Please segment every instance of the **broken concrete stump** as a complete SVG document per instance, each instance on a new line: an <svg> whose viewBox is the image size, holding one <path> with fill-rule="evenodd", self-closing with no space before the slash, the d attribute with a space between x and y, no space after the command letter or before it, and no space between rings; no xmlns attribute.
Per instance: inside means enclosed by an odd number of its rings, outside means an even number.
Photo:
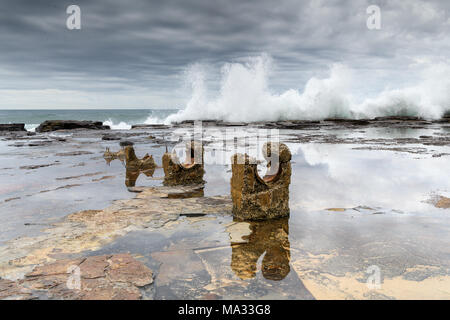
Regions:
<svg viewBox="0 0 450 320"><path fill-rule="evenodd" d="M268 162L266 175L262 178L259 175L257 169L257 161L246 154L237 154L233 155L232 160L231 195L233 203L233 216L238 220L264 220L289 216L289 188L291 173L291 154L288 148L285 144L277 143L265 143L263 149L263 154Z"/></svg>
<svg viewBox="0 0 450 320"><path fill-rule="evenodd" d="M167 186L199 184L204 183L203 177L204 173L203 154L203 147L201 143L196 141L191 141L186 144L186 158L183 164L181 162L175 153L165 153L162 158L162 163L165 175L163 184Z"/></svg>

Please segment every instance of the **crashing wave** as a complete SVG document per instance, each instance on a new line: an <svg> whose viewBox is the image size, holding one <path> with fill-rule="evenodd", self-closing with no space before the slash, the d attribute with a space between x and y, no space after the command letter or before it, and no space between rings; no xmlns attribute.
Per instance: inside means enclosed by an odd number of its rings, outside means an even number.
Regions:
<svg viewBox="0 0 450 320"><path fill-rule="evenodd" d="M308 80L302 92L295 89L290 89L280 94L274 94L270 92L268 84L268 72L270 68L271 60L267 55L251 59L247 63L227 63L222 69L222 78L220 90L214 99L208 99L209 93L205 80L206 76L202 68L195 65L188 72L192 87L192 95L185 108L177 113L169 116L165 122L178 122L184 120L200 120L209 119L229 121L247 121L308 120L319 120L327 118L347 118L352 119L373 118L379 116L416 116L424 118L435 119L442 117L445 113L450 111L450 66L446 64L440 64L429 66L422 74L417 84L409 87L381 91L375 98L365 98L357 102L357 95L351 91L354 71L342 64L335 64L330 69L329 76L321 79L314 77Z"/></svg>

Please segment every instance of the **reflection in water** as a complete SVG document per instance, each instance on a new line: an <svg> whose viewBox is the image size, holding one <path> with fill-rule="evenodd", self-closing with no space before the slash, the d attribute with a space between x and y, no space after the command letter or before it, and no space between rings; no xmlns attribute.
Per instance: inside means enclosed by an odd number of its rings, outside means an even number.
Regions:
<svg viewBox="0 0 450 320"><path fill-rule="evenodd" d="M285 278L290 273L290 250L288 217L279 219L267 221L250 222L250 228L252 232L248 237L248 243L231 243L232 251L232 256L231 267L237 276L243 280L256 277L258 259L263 255L261 271L264 278L277 281Z"/></svg>
<svg viewBox="0 0 450 320"><path fill-rule="evenodd" d="M290 205L291 210L304 210L313 211L328 208L352 208L360 206L390 210L394 209L410 213L427 213L430 209L430 204L426 202L431 193L441 190L450 190L450 180L442 172L448 172L450 168L450 161L444 156L440 157L402 152L366 150L359 150L355 152L353 145L327 144L310 144L290 146L293 153L293 170ZM444 153L449 151L443 148L439 152Z"/></svg>
<svg viewBox="0 0 450 320"><path fill-rule="evenodd" d="M103 156L107 164L110 165L110 164L113 160L118 159L123 163L125 159L125 154L124 149L122 149L116 152L113 152L107 147L105 152Z"/></svg>
<svg viewBox="0 0 450 320"><path fill-rule="evenodd" d="M157 167L152 155L147 154L141 159L137 158L133 146L127 146L117 152L111 152L108 147L104 154L104 159L109 166L112 160L118 159L124 164L126 168L126 172L125 185L128 187L134 187L137 179L141 173L145 174L148 177L152 177L156 168Z"/></svg>
<svg viewBox="0 0 450 320"><path fill-rule="evenodd" d="M128 146L123 150L125 151L126 167L126 174L125 185L128 187L134 187L137 179L141 172L148 177L152 177L154 173L156 166L153 156L146 154L142 159L138 159L132 146Z"/></svg>
<svg viewBox="0 0 450 320"><path fill-rule="evenodd" d="M128 187L134 187L137 179L141 173L145 174L148 177L152 177L155 170L155 168L150 169L146 170L142 170L129 169L127 166L126 168L126 172L125 185Z"/></svg>

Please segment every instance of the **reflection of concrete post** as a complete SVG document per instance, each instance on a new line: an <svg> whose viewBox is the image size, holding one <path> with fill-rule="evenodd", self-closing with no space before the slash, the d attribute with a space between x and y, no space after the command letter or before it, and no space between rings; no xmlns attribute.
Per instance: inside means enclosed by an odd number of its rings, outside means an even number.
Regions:
<svg viewBox="0 0 450 320"><path fill-rule="evenodd" d="M142 172L148 177L152 177L156 168L156 164L154 160L152 155L147 154L141 159L137 158L133 146L127 146L116 152L111 152L109 148L106 148L104 155L104 159L109 166L112 160L119 159L123 163L125 163L126 171L125 185L128 187L134 187L137 179Z"/></svg>
<svg viewBox="0 0 450 320"><path fill-rule="evenodd" d="M282 218L269 221L250 222L250 228L252 232L249 236L248 243L231 244L232 248L232 253L231 268L239 278L244 280L254 278L257 271L257 262L262 255L264 255L262 262L261 270L264 278L271 280L282 280L290 273L290 254L289 231L288 218Z"/></svg>
<svg viewBox="0 0 450 320"><path fill-rule="evenodd" d="M125 185L128 187L134 187L137 179L140 174L143 173L147 176L152 176L156 168L156 164L154 160L152 155L146 154L142 159L138 159L132 146L128 146L124 148L125 158L126 174Z"/></svg>
<svg viewBox="0 0 450 320"><path fill-rule="evenodd" d="M125 183L126 187L134 187L136 184L137 178L139 177L140 173L139 171L129 170L131 169L126 168L126 172Z"/></svg>
<svg viewBox="0 0 450 320"><path fill-rule="evenodd" d="M125 153L124 149L122 149L117 152L111 152L109 148L107 147L105 152L103 156L107 164L110 165L111 161L116 160L114 159L119 159L120 161L124 161L125 159Z"/></svg>
<svg viewBox="0 0 450 320"><path fill-rule="evenodd" d="M247 155L235 154L232 159L231 195L233 202L233 216L239 220L264 220L289 216L289 188L291 172L291 154L287 146L283 144L269 142L263 145L263 153L268 163L267 173L262 179L258 174L256 161Z"/></svg>
<svg viewBox="0 0 450 320"><path fill-rule="evenodd" d="M195 141L191 141L186 144L186 159L182 164L175 153L165 153L162 158L162 163L165 176L163 184L167 186L181 185L198 184L204 183L203 177L204 173L203 148L201 142Z"/></svg>

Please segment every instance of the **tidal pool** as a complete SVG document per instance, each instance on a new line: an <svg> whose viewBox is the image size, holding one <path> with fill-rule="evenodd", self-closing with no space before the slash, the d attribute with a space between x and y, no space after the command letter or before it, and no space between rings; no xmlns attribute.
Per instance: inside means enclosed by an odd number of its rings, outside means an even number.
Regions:
<svg viewBox="0 0 450 320"><path fill-rule="evenodd" d="M433 126L427 129L364 128L356 130L335 127L317 130L280 130L280 140L288 145L293 156L290 192L290 218L264 222L235 222L230 212L203 214L183 213L159 226L136 227L131 224L120 235L104 241L100 247L66 253L54 247L53 259L129 252L153 270L155 282L144 289L146 298L160 299L405 299L450 298L450 209L435 207L436 197L450 197L450 155L449 132L445 127ZM134 189L130 189L124 164L119 160L108 162L101 157L106 148L117 151L120 147L117 141L103 141L98 133L78 132L65 136L65 140L37 146L15 146L13 141L0 141L0 240L4 249L0 253L0 273L16 243L35 237L45 237L52 224L64 220L68 214L84 210L101 210L117 199L133 199L140 187L161 186L164 172L158 167L151 177L141 173L133 178ZM205 165L205 186L201 192L175 193L167 197L178 201L195 197L229 196L231 172L230 164L209 164ZM141 129L127 139L133 140L138 158L150 153L159 165L166 146L164 139L170 131L161 129L148 132ZM211 150L226 150L221 141L205 141ZM21 277L24 273L3 272L0 276L12 279ZM446 143L428 144L434 138L446 138ZM256 143L250 129L248 144ZM36 251L25 251L21 255L36 255Z"/></svg>

